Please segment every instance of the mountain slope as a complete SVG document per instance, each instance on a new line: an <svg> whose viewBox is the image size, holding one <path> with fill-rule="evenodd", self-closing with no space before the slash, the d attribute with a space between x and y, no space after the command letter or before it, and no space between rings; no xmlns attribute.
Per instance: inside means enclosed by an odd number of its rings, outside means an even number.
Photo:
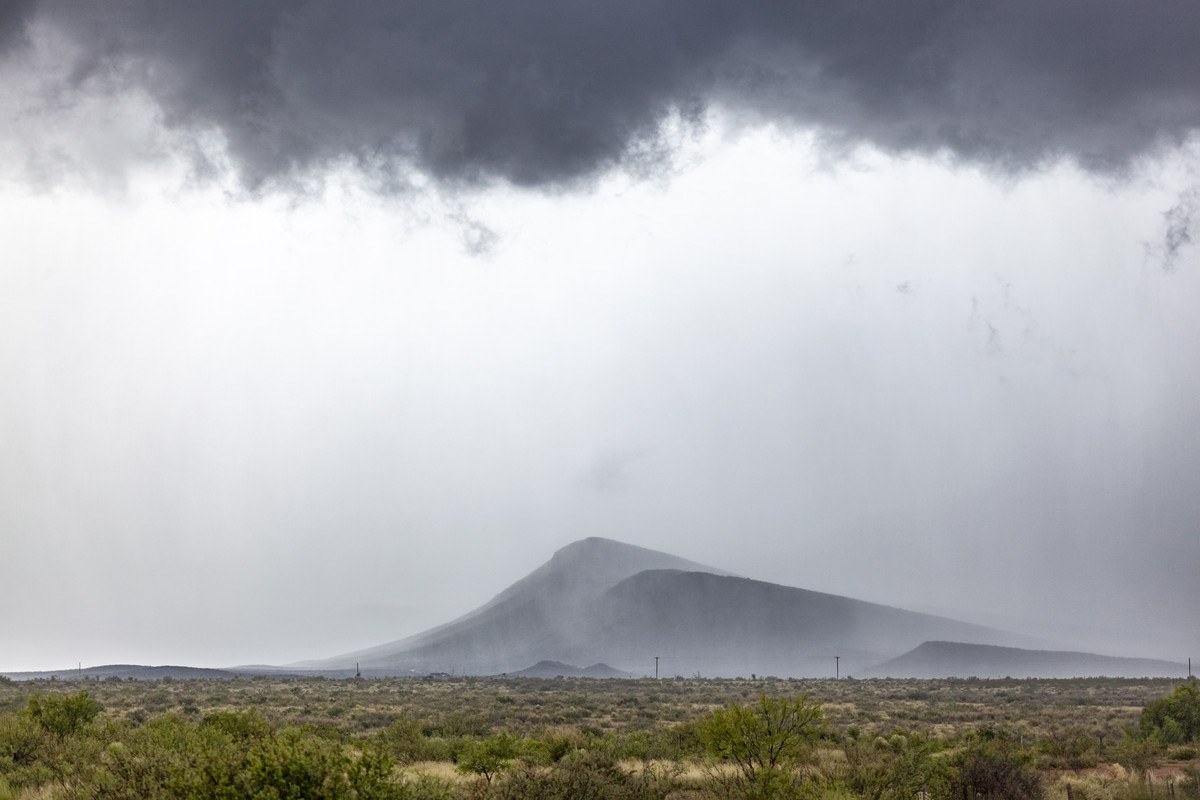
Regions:
<svg viewBox="0 0 1200 800"><path fill-rule="evenodd" d="M490 674L516 671L542 660L590 664L604 659L573 661L566 657L587 623L589 611L608 589L629 577L645 570L662 569L693 570L725 575L725 573L676 556L595 536L568 545L557 551L549 561L496 596L491 602L453 621L408 638L329 659L291 665L303 669L345 668L358 662L365 674L395 674L435 672Z"/></svg>
<svg viewBox="0 0 1200 800"><path fill-rule="evenodd" d="M724 675L833 676L839 667L842 675L851 674L878 662L882 654L902 652L933 635L974 642L1013 642L1017 637L984 627L819 592L731 576L673 570L648 570L626 579L608 591L593 613L593 626L572 656L584 663L603 658L626 669L650 669L654 656L660 656L660 675Z"/></svg>
<svg viewBox="0 0 1200 800"><path fill-rule="evenodd" d="M865 677L921 678L928 679L955 677L1003 678L1142 677L1181 676L1187 672L1184 664L1156 660L1114 657L1082 652L1037 650L943 641L928 641L909 652L869 670Z"/></svg>
<svg viewBox="0 0 1200 800"><path fill-rule="evenodd" d="M765 674L796 677L834 675L837 656L844 674L850 674L936 638L1018 645L1017 638L988 628L832 595L740 578L668 554L594 537L564 547L547 562L482 607L454 621L407 639L322 661L291 665L303 669L344 669L358 664L365 675L426 673L485 674L514 673L543 660L573 664L606 663L637 674L655 674L655 656L660 657L660 674L722 676Z"/></svg>

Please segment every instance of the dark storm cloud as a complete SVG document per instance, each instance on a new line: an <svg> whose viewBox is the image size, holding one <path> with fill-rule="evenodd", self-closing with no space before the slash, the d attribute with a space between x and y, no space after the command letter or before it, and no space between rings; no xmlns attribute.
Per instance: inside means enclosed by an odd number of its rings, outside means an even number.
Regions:
<svg viewBox="0 0 1200 800"><path fill-rule="evenodd" d="M6 2L0 5L0 53L2 53L15 42L23 41L25 26L34 8L34 0L6 0Z"/></svg>
<svg viewBox="0 0 1200 800"><path fill-rule="evenodd" d="M42 0L37 17L68 34L82 50L72 74L80 87L139 85L151 93L171 127L222 133L243 182L252 187L347 161L365 169L385 187L404 186L411 166L451 183L505 179L521 185L563 186L611 168L652 171L669 150L660 137L663 121L675 117L697 125L714 102L741 117L815 127L834 146L870 142L891 152L941 152L1004 169L1024 169L1065 157L1098 171L1119 171L1150 150L1183 141L1200 126L1200 5L1191 0L966 0L769 2L765 0L259 0L253 3L122 0L88 3ZM0 36L17 36L21 2L0 13Z"/></svg>

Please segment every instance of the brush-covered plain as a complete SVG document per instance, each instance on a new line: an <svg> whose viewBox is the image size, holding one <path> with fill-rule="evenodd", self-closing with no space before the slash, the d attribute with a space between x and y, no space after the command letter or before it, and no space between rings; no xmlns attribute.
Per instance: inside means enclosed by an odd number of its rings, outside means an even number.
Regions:
<svg viewBox="0 0 1200 800"><path fill-rule="evenodd" d="M614 680L478 678L367 679L101 680L0 682L0 798L447 798L695 798L774 797L956 800L967 797L1091 800L1199 797L1200 697L1195 681L1116 679L1038 680L787 680L754 677L747 679Z"/></svg>

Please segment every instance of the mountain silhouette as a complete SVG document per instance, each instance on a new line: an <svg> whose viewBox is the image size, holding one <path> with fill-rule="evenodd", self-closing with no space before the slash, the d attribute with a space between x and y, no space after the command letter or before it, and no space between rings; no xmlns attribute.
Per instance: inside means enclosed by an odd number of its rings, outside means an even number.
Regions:
<svg viewBox="0 0 1200 800"><path fill-rule="evenodd" d="M1180 677L1187 672L1184 664L1158 660L1105 656L1086 652L1037 650L942 641L928 641L909 652L869 670L863 677L923 678L930 679L957 677L1000 678L1146 677Z"/></svg>
<svg viewBox="0 0 1200 800"><path fill-rule="evenodd" d="M814 677L853 674L935 639L1010 645L1021 644L1024 638L985 627L829 594L738 577L673 555L594 536L558 550L549 561L496 596L491 602L453 621L408 638L332 658L290 665L303 670L343 670L357 666L365 676L439 673L488 675L520 672L539 662L612 665L616 670L647 676L663 675Z"/></svg>

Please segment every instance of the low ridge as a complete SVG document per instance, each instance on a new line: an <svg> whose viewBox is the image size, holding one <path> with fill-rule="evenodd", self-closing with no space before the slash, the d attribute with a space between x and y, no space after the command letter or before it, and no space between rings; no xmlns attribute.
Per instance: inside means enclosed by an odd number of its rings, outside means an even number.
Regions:
<svg viewBox="0 0 1200 800"><path fill-rule="evenodd" d="M1187 669L1184 664L1158 660L1117 657L1074 651L1036 650L948 641L926 641L911 651L869 670L863 677L881 677L934 679L955 677L1000 678L1147 677L1173 677L1186 675Z"/></svg>

